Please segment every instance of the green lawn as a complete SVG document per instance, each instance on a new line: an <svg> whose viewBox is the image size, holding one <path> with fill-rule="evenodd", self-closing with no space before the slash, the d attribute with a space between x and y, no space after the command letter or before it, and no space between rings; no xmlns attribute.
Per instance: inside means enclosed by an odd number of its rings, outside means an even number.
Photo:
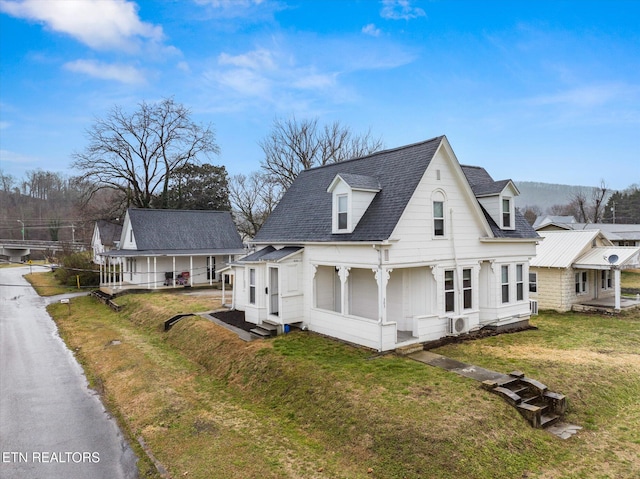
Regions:
<svg viewBox="0 0 640 479"><path fill-rule="evenodd" d="M604 317L598 315L543 313L532 321L538 329L452 345L437 350L442 354L502 372L519 369L569 398L567 420L585 428L566 442L545 431L532 429L518 413L495 395L481 389L476 382L393 354L381 355L307 332L291 333L272 340L246 343L213 323L194 317L182 320L168 333L161 332L161 322L178 312L207 310L217 306L204 300L169 294L153 294L118 298L125 309L117 314L89 298L75 299L71 315L58 304L50 307L64 338L81 360L90 377L131 437L142 437L173 477L310 478L316 477L369 478L640 478L640 312ZM149 462L142 461L142 474L149 475Z"/></svg>

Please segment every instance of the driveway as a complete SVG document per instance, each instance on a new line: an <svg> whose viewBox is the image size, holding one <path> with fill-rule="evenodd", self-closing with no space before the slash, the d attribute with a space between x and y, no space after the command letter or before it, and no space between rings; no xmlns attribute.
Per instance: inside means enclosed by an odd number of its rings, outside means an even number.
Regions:
<svg viewBox="0 0 640 479"><path fill-rule="evenodd" d="M97 393L89 388L82 369L58 335L56 326L44 308L48 302L37 295L22 276L29 268L1 268L0 274L0 475L3 479L34 478L103 479L137 478L136 458L114 420L105 410Z"/></svg>

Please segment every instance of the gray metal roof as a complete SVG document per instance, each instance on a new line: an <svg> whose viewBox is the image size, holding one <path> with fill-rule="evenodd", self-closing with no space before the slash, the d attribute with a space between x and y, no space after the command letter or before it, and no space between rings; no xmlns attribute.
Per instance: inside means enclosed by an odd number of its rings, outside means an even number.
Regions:
<svg viewBox="0 0 640 479"><path fill-rule="evenodd" d="M254 243L303 242L383 241L390 237L431 160L445 137L441 136L427 141L376 153L369 156L302 171L269 217L254 239ZM326 190L338 174L347 182L371 185L373 179L379 182L379 190L353 232L345 234L332 234L332 197ZM537 234L520 213L516 212L514 230L501 230L483 209L495 237L502 238L536 238ZM464 166L463 171L472 189L476 186L481 192L499 188L499 193L510 180L496 183L483 168Z"/></svg>
<svg viewBox="0 0 640 479"><path fill-rule="evenodd" d="M156 251L161 252L182 251L200 251L205 252L218 250L230 253L243 251L243 245L230 213L225 211L140 209L130 208L128 212L138 251Z"/></svg>

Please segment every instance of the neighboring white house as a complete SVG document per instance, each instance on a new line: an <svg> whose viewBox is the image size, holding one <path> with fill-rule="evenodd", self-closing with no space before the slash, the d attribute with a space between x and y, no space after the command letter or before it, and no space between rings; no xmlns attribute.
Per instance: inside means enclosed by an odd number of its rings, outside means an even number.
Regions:
<svg viewBox="0 0 640 479"><path fill-rule="evenodd" d="M620 270L639 267L640 248L615 246L600 230L558 230L542 231L537 233L545 239L537 246L537 254L531 261L529 283L531 299L537 301L539 309L571 310L576 304L587 305L595 300L605 304L602 300L609 299L613 309L620 309L621 299Z"/></svg>
<svg viewBox="0 0 640 479"><path fill-rule="evenodd" d="M538 236L516 209L514 199L519 192L511 180L494 181L483 168L459 165L446 137L442 136L423 142L301 172L252 242L255 251L232 264L235 281L233 306L245 312L246 320L257 324L270 323L282 328L288 324L299 323L313 331L382 351L485 327L512 328L527 325L530 315L528 292L529 260L534 255Z"/></svg>
<svg viewBox="0 0 640 479"><path fill-rule="evenodd" d="M138 209L131 208L127 211L118 248L101 254L105 261L101 265L100 271L101 279L100 288L109 294L125 288L155 289L165 286L171 287L210 284L220 280L220 274L216 271L223 268L238 255L244 253L243 245L230 213L222 211Z"/></svg>
<svg viewBox="0 0 640 479"><path fill-rule="evenodd" d="M93 262L97 264L104 264L104 258L101 254L116 248L117 250L122 231L122 225L104 220L98 220L95 224L91 242L93 254Z"/></svg>

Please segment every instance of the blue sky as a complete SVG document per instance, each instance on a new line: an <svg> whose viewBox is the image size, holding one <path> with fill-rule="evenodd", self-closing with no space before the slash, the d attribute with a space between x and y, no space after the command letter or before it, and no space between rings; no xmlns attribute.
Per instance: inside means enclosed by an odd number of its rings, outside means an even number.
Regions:
<svg viewBox="0 0 640 479"><path fill-rule="evenodd" d="M70 174L71 153L86 147L85 132L96 117L103 117L114 104L131 111L139 101L154 101L171 96L191 109L195 122L213 124L222 153L211 162L225 166L231 175L259 169L262 152L258 144L269 132L275 118L319 118L321 123L338 121L357 133L369 130L391 148L446 134L461 163L484 166L494 178L596 186L603 178L609 187L620 190L640 181L640 1L342 0L182 0L134 1L116 0L0 0L0 170L17 178L36 168Z"/></svg>

